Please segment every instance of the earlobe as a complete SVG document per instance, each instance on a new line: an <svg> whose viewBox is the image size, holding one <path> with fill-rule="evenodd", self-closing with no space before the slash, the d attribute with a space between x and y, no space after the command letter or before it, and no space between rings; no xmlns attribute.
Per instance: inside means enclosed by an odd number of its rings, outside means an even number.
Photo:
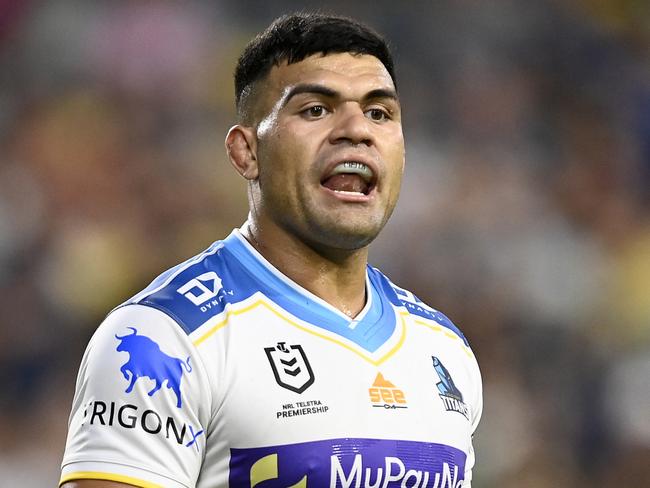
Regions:
<svg viewBox="0 0 650 488"><path fill-rule="evenodd" d="M257 141L255 132L253 128L240 125L234 125L228 132L225 141L226 150L231 163L238 173L248 180L253 180L257 179L259 173L257 161Z"/></svg>

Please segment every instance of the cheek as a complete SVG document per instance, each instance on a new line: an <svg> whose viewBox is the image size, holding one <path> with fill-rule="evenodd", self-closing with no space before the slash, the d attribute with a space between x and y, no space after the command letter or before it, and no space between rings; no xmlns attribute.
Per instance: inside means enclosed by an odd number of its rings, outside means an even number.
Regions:
<svg viewBox="0 0 650 488"><path fill-rule="evenodd" d="M260 144L258 152L258 162L260 169L259 181L263 200L268 204L280 209L289 206L299 188L299 184L296 163L299 158L293 146L283 143L283 134L279 134L273 137L266 138L264 142Z"/></svg>
<svg viewBox="0 0 650 488"><path fill-rule="evenodd" d="M393 206L397 200L401 190L404 168L404 154L396 153L393 158L390 171L389 196L388 198L392 201Z"/></svg>
<svg viewBox="0 0 650 488"><path fill-rule="evenodd" d="M391 174L393 177L401 179L404 170L405 162L404 140L400 138L396 138L395 142L387 146L386 160L389 165Z"/></svg>
<svg viewBox="0 0 650 488"><path fill-rule="evenodd" d="M298 164L304 151L304 138L300 137L289 125L281 125L274 131L261 143L265 150L266 159L272 168L282 167L287 171L292 166Z"/></svg>

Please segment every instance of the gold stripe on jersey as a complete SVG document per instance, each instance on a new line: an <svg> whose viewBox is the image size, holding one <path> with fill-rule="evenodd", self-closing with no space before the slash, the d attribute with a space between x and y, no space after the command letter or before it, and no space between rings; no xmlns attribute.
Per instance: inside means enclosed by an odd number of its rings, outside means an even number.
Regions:
<svg viewBox="0 0 650 488"><path fill-rule="evenodd" d="M229 310L225 312L225 318L211 327L192 343L197 347L219 330L227 325L229 320L230 316L243 314L250 311L259 306L263 307L290 325L310 334L338 345L352 352L371 364L377 366L381 364L394 355L402 346L406 338L406 328L405 317L410 314L405 311L399 312L401 331L400 337L396 344L386 353L378 359L374 359L355 348L342 341L304 326L300 324L262 298L255 302L239 310Z"/></svg>
<svg viewBox="0 0 650 488"><path fill-rule="evenodd" d="M473 357L473 353L471 349L465 345L459 336L440 325L434 325L418 319L414 319L413 322L419 325L421 325L433 331L437 332L441 332L447 337L451 339L460 341L461 348L462 348L468 357Z"/></svg>
<svg viewBox="0 0 650 488"><path fill-rule="evenodd" d="M96 480L113 481L128 484L142 488L163 488L163 486L139 479L127 476L112 473L96 472L85 471L83 472L75 472L65 475L60 479L59 486L69 481L78 480Z"/></svg>

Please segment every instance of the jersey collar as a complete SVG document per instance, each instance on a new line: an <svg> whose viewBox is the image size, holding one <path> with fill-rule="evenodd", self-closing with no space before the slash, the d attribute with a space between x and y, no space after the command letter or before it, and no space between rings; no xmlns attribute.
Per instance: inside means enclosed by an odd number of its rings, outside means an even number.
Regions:
<svg viewBox="0 0 650 488"><path fill-rule="evenodd" d="M242 269L237 274L240 281L245 273L250 291L258 291L272 301L293 315L306 322L344 337L372 353L379 348L392 334L396 326L396 316L393 308L388 300L381 292L381 285L375 282L374 275L366 271L366 304L361 312L353 319L292 280L281 272L262 256L236 228L224 241L224 250L232 255L241 265Z"/></svg>

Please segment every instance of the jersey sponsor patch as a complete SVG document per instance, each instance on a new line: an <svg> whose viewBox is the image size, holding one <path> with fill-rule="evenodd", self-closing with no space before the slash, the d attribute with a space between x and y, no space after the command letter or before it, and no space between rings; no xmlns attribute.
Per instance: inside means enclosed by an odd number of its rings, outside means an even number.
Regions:
<svg viewBox="0 0 650 488"><path fill-rule="evenodd" d="M192 279L177 289L176 291L184 296L196 306L200 306L217 296L222 287L222 282L218 275L215 272L211 271L202 274Z"/></svg>
<svg viewBox="0 0 650 488"><path fill-rule="evenodd" d="M162 437L173 443L200 451L199 441L205 434L203 429L188 424L179 418L159 413L155 409L143 408L133 404L113 401L92 400L86 404L84 409L82 425L91 428L110 428L145 433L149 435Z"/></svg>
<svg viewBox="0 0 650 488"><path fill-rule="evenodd" d="M245 488L261 487L270 488L349 487L373 487L390 488L394 487L425 488L459 488L463 484L466 453L447 445L412 441L344 438L268 447L243 449L231 449L229 485Z"/></svg>
<svg viewBox="0 0 650 488"><path fill-rule="evenodd" d="M375 380L369 390L369 396L373 407L378 407L388 409L399 409L408 408L406 398L404 393L401 389L397 387L391 382L385 379L382 373L378 372Z"/></svg>
<svg viewBox="0 0 650 488"><path fill-rule="evenodd" d="M462 414L465 418L469 419L469 413L468 408L463 399L463 396L461 392L456 386L449 372L438 358L432 355L434 369L440 380L436 385L440 396L447 411L454 411Z"/></svg>
<svg viewBox="0 0 650 488"><path fill-rule="evenodd" d="M184 360L165 354L157 343L148 337L137 333L137 329L133 327L127 327L132 333L121 336L115 335L116 340L120 341L116 349L119 352L125 352L129 353L129 359L121 366L120 370L129 384L125 392L130 394L139 378L146 377L154 382L154 387L147 393L152 397L166 383L167 388L172 390L176 397L176 408L182 408L181 383L184 372L191 373L190 357Z"/></svg>

